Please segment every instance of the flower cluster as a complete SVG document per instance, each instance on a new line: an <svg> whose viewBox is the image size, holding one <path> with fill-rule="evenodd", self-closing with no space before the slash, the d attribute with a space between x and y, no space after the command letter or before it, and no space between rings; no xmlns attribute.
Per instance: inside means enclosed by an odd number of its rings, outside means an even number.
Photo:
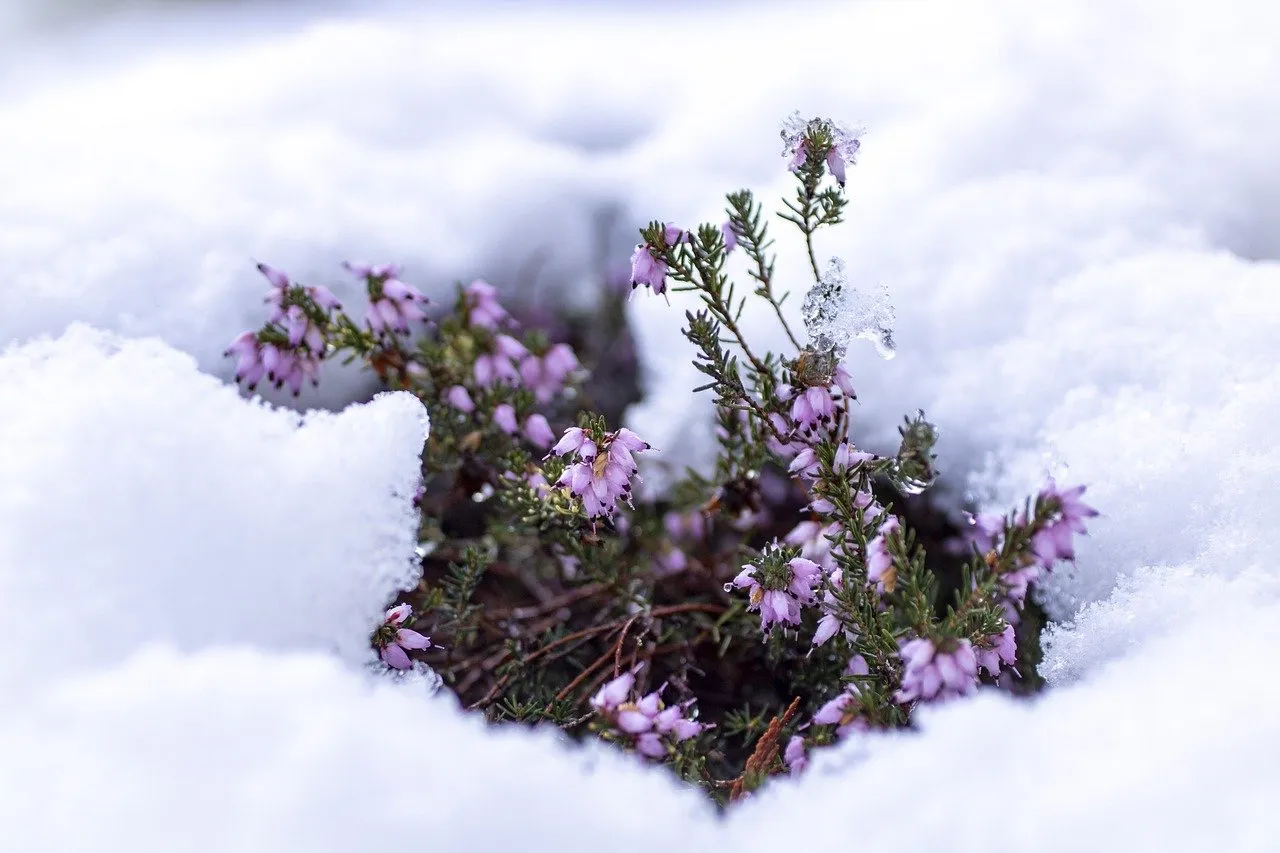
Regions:
<svg viewBox="0 0 1280 853"><path fill-rule="evenodd" d="M816 599L815 588L822 575L821 567L812 560L802 557L786 558L786 551L775 546L772 550L765 552L759 565L745 565L730 583L725 585L726 593L735 588L748 590L749 610L760 612L761 630L768 633L775 624L800 625L802 606L814 604Z"/></svg>
<svg viewBox="0 0 1280 853"><path fill-rule="evenodd" d="M708 529L706 516L699 510L687 512L668 511L663 518L664 529L669 537L673 540L684 540L701 541L706 537Z"/></svg>
<svg viewBox="0 0 1280 853"><path fill-rule="evenodd" d="M810 725L835 725L837 736L842 737L853 731L866 731L870 727L866 720L858 715L858 701L861 695L861 690L856 683L849 683L842 692L819 708L810 721ZM860 655L854 655L845 667L845 676L860 677L869 675L869 667L865 659Z"/></svg>
<svg viewBox="0 0 1280 853"><path fill-rule="evenodd" d="M664 759L675 745L695 737L709 727L689 715L689 709L695 703L692 699L677 705L665 705L661 697L666 685L637 699L631 699L638 668L625 673L604 684L591 700L591 707L620 735L631 742L637 752L651 759Z"/></svg>
<svg viewBox="0 0 1280 853"><path fill-rule="evenodd" d="M495 330L513 323L510 314L499 302L496 288L482 280L477 280L463 289L463 295L467 305L466 313L469 325Z"/></svg>
<svg viewBox="0 0 1280 853"><path fill-rule="evenodd" d="M797 112L783 126L784 156L789 158L789 169L795 173L805 166L812 155L817 161L823 161L838 185L843 188L846 182L846 164L853 164L861 145L861 130L848 128L826 119L803 119Z"/></svg>
<svg viewBox="0 0 1280 853"><path fill-rule="evenodd" d="M563 391L567 380L581 367L571 347L562 343L550 347L541 356L530 353L524 356L519 365L519 373L525 387L532 391L537 401L541 404L548 403Z"/></svg>
<svg viewBox="0 0 1280 853"><path fill-rule="evenodd" d="M1046 486L1039 494L1040 501L1054 509L1053 518L1033 537L1032 548L1041 565L1048 569L1057 560L1074 561L1075 555L1072 539L1073 534L1087 534L1084 520L1099 515L1097 510L1083 503L1080 499L1087 487L1080 485L1062 492L1051 477Z"/></svg>
<svg viewBox="0 0 1280 853"><path fill-rule="evenodd" d="M1075 560L1073 536L1087 534L1085 519L1097 517L1098 511L1080 501L1086 487L1082 485L1061 491L1051 477L1036 498L1043 515L1030 539L1029 549L1020 555L1018 560L998 576L1003 596L1000 601L1007 622L1012 625L1018 622L1030 585L1059 560ZM999 514L989 513L972 514L965 512L967 527L962 542L989 562L996 562L1010 535L1037 524L1037 520L1019 512L1009 521ZM1011 641L993 637L988 640L996 648L1007 648ZM1000 654L1002 660L1008 655Z"/></svg>
<svg viewBox="0 0 1280 853"><path fill-rule="evenodd" d="M865 732L870 730L870 724L860 711L862 691L856 682L849 682L836 696L824 703L801 729L802 731L813 726L834 726L836 738L843 738L854 732ZM805 736L796 734L789 740L783 757L784 763L792 775L798 775L808 764ZM844 673L846 677L858 678L868 676L870 671L867 661L860 655L854 655L845 667Z"/></svg>
<svg viewBox="0 0 1280 853"><path fill-rule="evenodd" d="M966 640L953 640L945 651L931 640L919 638L904 643L899 653L904 666L901 688L894 694L895 702L906 703L918 700L937 701L969 693L977 685L978 661L971 644Z"/></svg>
<svg viewBox="0 0 1280 853"><path fill-rule="evenodd" d="M473 367L474 381L481 387L487 387L499 382L515 385L520 384L521 378L518 367L522 360L529 355L527 348L519 341L505 333L492 336L490 350L477 357Z"/></svg>
<svg viewBox="0 0 1280 853"><path fill-rule="evenodd" d="M413 323L426 321L425 307L429 302L424 295L398 278L402 268L395 264L379 264L373 265L347 261L342 266L354 275L365 280L369 301L365 316L366 325L375 335L394 334L407 335L411 333Z"/></svg>
<svg viewBox="0 0 1280 853"><path fill-rule="evenodd" d="M990 675L995 676L1000 674L1001 666L1013 666L1017 660L1017 645L1014 624L1010 621L1000 633L984 639L987 644L974 650L979 667L986 670Z"/></svg>
<svg viewBox="0 0 1280 853"><path fill-rule="evenodd" d="M260 331L243 331L223 354L237 359L235 378L253 392L264 377L278 389L287 385L294 396L298 396L306 380L318 385L319 366L326 353L327 333L332 322L331 313L341 308L340 301L322 285L303 286L293 283L286 274L265 264L257 266L272 286L263 300L273 308L268 322Z"/></svg>
<svg viewBox="0 0 1280 853"><path fill-rule="evenodd" d="M551 451L552 455L561 456L576 455L576 461L565 469L556 484L568 488L572 494L581 499L587 518L612 517L616 511L619 499L631 504L631 479L637 477L638 468L632 454L650 450L651 446L631 430L624 428L593 437L580 427L574 427L567 430Z"/></svg>
<svg viewBox="0 0 1280 853"><path fill-rule="evenodd" d="M832 426L839 408L856 398L850 376L843 366L836 366L829 380L820 379L814 383L797 387L790 384L783 384L778 387L777 397L780 402L789 404L790 431L792 435L803 440L813 440L820 432Z"/></svg>
<svg viewBox="0 0 1280 853"><path fill-rule="evenodd" d="M412 615L412 610L409 604L401 604L386 611L384 621L374 633L372 641L384 663L395 669L404 670L411 668L412 664L407 653L410 650L425 650L433 647L430 638L414 630L402 627Z"/></svg>

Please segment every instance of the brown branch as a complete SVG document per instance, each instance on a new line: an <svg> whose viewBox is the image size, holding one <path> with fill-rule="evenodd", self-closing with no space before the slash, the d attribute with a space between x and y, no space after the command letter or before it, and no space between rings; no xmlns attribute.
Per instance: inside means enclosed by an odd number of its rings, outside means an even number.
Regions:
<svg viewBox="0 0 1280 853"><path fill-rule="evenodd" d="M778 745L782 730L798 710L801 698L795 697L781 716L775 716L757 742L752 754L747 760L742 774L733 781L729 797L730 801L738 800L746 793L745 782L748 775L757 776L767 773L778 757Z"/></svg>
<svg viewBox="0 0 1280 853"><path fill-rule="evenodd" d="M613 674L615 678L619 675L621 651L626 639L627 634L631 626L641 614L637 613L625 623L617 640L611 648L607 650L577 676L556 695L556 700L562 700L569 695L586 679L613 656L614 662Z"/></svg>
<svg viewBox="0 0 1280 853"><path fill-rule="evenodd" d="M568 643L615 630L618 626L616 623L598 626L593 626L567 635L535 651L521 663L526 664ZM493 687L480 699L468 706L467 710L475 710L486 705L495 698L500 691L510 680L513 674L509 674L497 681Z"/></svg>
<svg viewBox="0 0 1280 853"><path fill-rule="evenodd" d="M600 656L591 664L587 667L567 685L560 691L556 695L556 700L562 700L572 693L582 682L588 678L605 664L606 664L611 656L612 648Z"/></svg>
<svg viewBox="0 0 1280 853"><path fill-rule="evenodd" d="M690 612L722 613L727 609L722 605L706 603L687 603L660 607L634 615L625 620L619 620L601 625L594 626L566 635L535 651L522 661L520 665L526 665L568 643L592 637L602 633L608 633L628 625L638 616L645 615L651 618ZM497 681L491 689L480 699L468 706L468 710L475 710L490 703L510 681L515 673L510 673Z"/></svg>
<svg viewBox="0 0 1280 853"><path fill-rule="evenodd" d="M613 670L613 675L616 679L620 674L621 666L621 657L622 651L628 631L641 614L637 613L632 616L624 625L618 639L613 648L614 665ZM638 646L639 640L636 641Z"/></svg>
<svg viewBox="0 0 1280 853"><path fill-rule="evenodd" d="M489 611L486 615L489 619L497 620L509 618L518 619L525 619L550 613L584 598L588 598L605 589L605 585L601 583L593 583L569 591L556 596L536 606L518 607L513 607Z"/></svg>

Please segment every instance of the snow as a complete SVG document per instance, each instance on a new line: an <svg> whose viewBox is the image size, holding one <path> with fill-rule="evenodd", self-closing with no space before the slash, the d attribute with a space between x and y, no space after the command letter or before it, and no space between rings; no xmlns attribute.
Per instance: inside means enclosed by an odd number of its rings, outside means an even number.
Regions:
<svg viewBox="0 0 1280 853"><path fill-rule="evenodd" d="M366 5L29 3L0 12L0 343L0 488L0 848L19 850L352 850L383 840L453 849L642 849L1257 850L1279 846L1276 685L1268 676L1280 632L1280 573L1270 544L1280 506L1280 453L1272 439L1280 401L1280 186L1273 164L1280 128L1270 104L1280 79L1271 9L1115 4L1044 9L873 4L830 7L829 46L768 65L770 78L742 87L731 78L744 43L772 58L798 55L813 24L758 7L727 13L461 12ZM849 347L866 445L886 448L902 414L921 407L941 426L940 461L952 491L1003 508L1053 472L1102 510L1073 570L1057 574L1043 598L1057 622L1045 635L1048 694L1029 704L990 694L927 714L921 732L874 739L817 756L814 773L763 791L724 821L662 773L600 748L566 748L548 731L489 730L425 687L371 677L366 637L393 590L412 583L414 458L426 432L422 408L402 395L306 417L239 399L220 350L260 316L258 258L351 296L340 259L399 260L430 294L475 277L589 299L604 255L624 265L635 224L719 219L717 196L750 185L769 201L790 190L774 133L793 108L866 125L846 223L819 241L819 263L842 257L852 288L890 295L898 357L884 362L866 341ZM684 301L637 298L632 307L655 395L628 418L669 464L702 459L706 411L681 397L697 381L675 336ZM347 372L301 403L341 408L371 387ZM803 288L808 265L791 235L780 240L782 284ZM753 312L749 332L780 340L767 312ZM599 247L592 223L613 211L620 222Z"/></svg>
<svg viewBox="0 0 1280 853"><path fill-rule="evenodd" d="M160 638L186 651L238 642L269 650L311 649L336 652L352 663L371 660L368 631L396 590L413 584L415 534L411 504L419 479L416 462L426 433L426 413L411 395L387 395L338 415L322 412L300 416L242 400L234 389L196 371L193 360L153 340L123 340L76 325L59 340L41 340L8 352L0 361L0 399L11 401L0 418L0 446L21 450L0 455L0 646L0 695L48 675L51 662L64 675L118 663L144 644ZM17 653L36 639L35 652Z"/></svg>

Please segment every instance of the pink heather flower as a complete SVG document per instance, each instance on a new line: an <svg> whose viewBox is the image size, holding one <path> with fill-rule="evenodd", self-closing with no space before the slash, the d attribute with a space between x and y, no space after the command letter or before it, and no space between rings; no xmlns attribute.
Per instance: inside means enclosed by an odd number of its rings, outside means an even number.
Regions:
<svg viewBox="0 0 1280 853"><path fill-rule="evenodd" d="M666 748L658 734L655 732L645 732L637 737L636 742L636 749L640 754L652 759L660 759L666 756Z"/></svg>
<svg viewBox="0 0 1280 853"><path fill-rule="evenodd" d="M849 399L856 400L856 394L852 382L851 376L843 366L839 364L836 368L833 374L833 381L840 392Z"/></svg>
<svg viewBox="0 0 1280 853"><path fill-rule="evenodd" d="M848 689L827 702L815 713L811 720L811 725L837 725L843 728L854 721L858 707L858 693L857 688L851 685Z"/></svg>
<svg viewBox="0 0 1280 853"><path fill-rule="evenodd" d="M399 275L402 266L395 264L371 264L360 262L343 261L342 267L358 278L393 278Z"/></svg>
<svg viewBox="0 0 1280 853"><path fill-rule="evenodd" d="M1072 538L1074 534L1087 534L1084 519L1095 517L1099 514L1097 510L1083 503L1080 498L1086 488L1083 484L1064 491L1059 490L1051 477L1039 494L1040 500L1056 504L1057 512L1054 519L1032 537L1032 550L1045 568L1051 568L1053 563L1060 559L1073 561L1075 556Z"/></svg>
<svg viewBox="0 0 1280 853"><path fill-rule="evenodd" d="M677 705L665 706L661 698L665 685L635 701L627 701L635 684L635 673L641 668L642 664L604 685L591 700L592 707L618 731L628 736L638 753L654 759L666 758L669 744L678 743L696 736L707 727L686 715L687 709L693 704L693 700Z"/></svg>
<svg viewBox="0 0 1280 853"><path fill-rule="evenodd" d="M707 523L705 516L700 510L695 509L687 512L668 511L664 516L664 527L669 537L673 539L686 539L700 540L706 537Z"/></svg>
<svg viewBox="0 0 1280 853"><path fill-rule="evenodd" d="M578 427L573 427L566 430L561 438L552 449L547 458L552 455L563 456L581 451L586 444L591 444L590 457L595 455L595 445L590 440L584 430Z"/></svg>
<svg viewBox="0 0 1280 853"><path fill-rule="evenodd" d="M814 587L821 577L821 568L814 562L802 557L796 557L785 563L784 571L774 577L775 571L763 566L744 565L740 573L729 583L725 585L726 593L735 588L748 590L749 603L748 610L759 611L761 618L761 628L767 635L772 625L784 623L798 625L801 620L801 606L815 603Z"/></svg>
<svg viewBox="0 0 1280 853"><path fill-rule="evenodd" d="M518 426L516 416L514 409L510 404L502 403L495 407L493 414L493 422L504 432L509 435L515 435L518 431Z"/></svg>
<svg viewBox="0 0 1280 853"><path fill-rule="evenodd" d="M304 347L295 349L279 350L279 358L274 371L276 388L287 386L295 397L299 396L305 381L310 380L313 386L318 386L319 382L318 374L320 363L320 357ZM274 372L269 370L269 376Z"/></svg>
<svg viewBox="0 0 1280 853"><path fill-rule="evenodd" d="M476 280L464 289L468 310L468 321L470 325L493 329L509 324L511 315L502 307L497 298L497 291L493 286L482 280Z"/></svg>
<svg viewBox="0 0 1280 853"><path fill-rule="evenodd" d="M312 285L305 288L307 295L323 310L327 312L337 310L342 307L340 300L326 287L322 285Z"/></svg>
<svg viewBox="0 0 1280 853"><path fill-rule="evenodd" d="M1030 584L1038 579L1042 570L1040 565L1034 563L1016 570L1002 574L999 579L1004 583L1010 601L1020 607L1024 602Z"/></svg>
<svg viewBox="0 0 1280 853"><path fill-rule="evenodd" d="M827 702L816 712L807 725L837 725L836 735L842 739L852 732L864 732L869 730L869 725L865 719L859 715L860 707L858 701L861 694L858 684L848 684L843 692ZM845 669L845 675L865 676L870 672L865 659L860 655L854 655Z"/></svg>
<svg viewBox="0 0 1280 853"><path fill-rule="evenodd" d="M893 562L893 558L888 548L887 538L900 528L897 516L890 516L879 526L877 535L867 543L866 556L867 582L874 585L881 595L893 592L896 586L896 568Z"/></svg>
<svg viewBox="0 0 1280 853"><path fill-rule="evenodd" d="M836 148L832 148L827 154L826 161L829 170L840 186L844 187L846 180L845 162Z"/></svg>
<svg viewBox="0 0 1280 853"><path fill-rule="evenodd" d="M804 449L809 446L802 441L790 438L793 432L790 424L779 413L770 413L769 422L773 428L767 433L766 444L769 450L783 460L791 459ZM787 436L789 440L785 443L778 440L777 435Z"/></svg>
<svg viewBox="0 0 1280 853"><path fill-rule="evenodd" d="M631 282L633 290L639 286L648 286L656 294L664 294L667 284L668 266L662 259L655 256L651 248L644 244L637 244L631 259Z"/></svg>
<svg viewBox="0 0 1280 853"><path fill-rule="evenodd" d="M823 591L821 605L823 613L816 628L812 643L816 646L821 646L841 630L845 629L846 635L852 637L854 633L846 629L839 613L839 601L836 595L843 590L843 571L838 567L834 566L828 571L826 589Z"/></svg>
<svg viewBox="0 0 1280 853"><path fill-rule="evenodd" d="M465 387L459 385L455 385L450 388L446 394L446 400L450 406L464 413L472 413L475 409L475 405Z"/></svg>
<svg viewBox="0 0 1280 853"><path fill-rule="evenodd" d="M622 499L630 505L631 479L637 475L638 468L631 454L650 449L650 445L633 432L625 428L606 434L600 448L579 428L570 428L552 449L552 454L563 456L576 452L580 460L566 468L556 484L568 487L570 492L581 499L588 518L611 517L616 513L618 499Z"/></svg>
<svg viewBox="0 0 1280 853"><path fill-rule="evenodd" d="M875 500L871 493L864 491L860 491L855 495L854 506L863 510L864 519L872 520L884 514L884 510Z"/></svg>
<svg viewBox="0 0 1280 853"><path fill-rule="evenodd" d="M551 346L543 356L543 367L547 375L560 382L568 378L572 373L580 368L580 364L572 348L567 343L558 343Z"/></svg>
<svg viewBox="0 0 1280 853"><path fill-rule="evenodd" d="M793 735L789 740L783 754L783 760L792 777L798 776L805 770L809 762L806 752L806 745L804 737L800 735Z"/></svg>
<svg viewBox="0 0 1280 853"><path fill-rule="evenodd" d="M848 442L840 442L833 457L833 470L843 473L849 469L870 461L876 458L874 454L855 450Z"/></svg>
<svg viewBox="0 0 1280 853"><path fill-rule="evenodd" d="M791 153L791 160L788 165L788 171L797 172L807 159L807 141L800 140Z"/></svg>
<svg viewBox="0 0 1280 853"><path fill-rule="evenodd" d="M533 471L527 474L525 478L526 482L538 497L544 499L549 496L551 490L550 485L545 476L541 471Z"/></svg>
<svg viewBox="0 0 1280 853"><path fill-rule="evenodd" d="M1016 663L1017 657L1016 635L1013 625L1009 623L1002 633L987 638L992 645L988 648L980 648L976 650L976 658L979 666L987 671L990 675L995 676L999 674L1001 665L1011 666Z"/></svg>
<svg viewBox="0 0 1280 853"><path fill-rule="evenodd" d="M840 525L834 522L824 526L820 522L810 520L799 522L783 539L786 544L801 547L801 556L813 561L828 570L835 567L831 537L837 536L841 531Z"/></svg>
<svg viewBox="0 0 1280 853"><path fill-rule="evenodd" d="M815 450L811 447L804 447L797 454L788 467L789 473L795 474L806 479L812 480L817 478L820 472L820 463Z"/></svg>
<svg viewBox="0 0 1280 853"><path fill-rule="evenodd" d="M499 334L494 337L494 348L496 353L515 363L529 354L527 349L521 342L510 336L503 334Z"/></svg>
<svg viewBox="0 0 1280 853"><path fill-rule="evenodd" d="M379 648L380 657L387 665L400 670L410 669L412 664L405 650L424 650L432 647L431 639L416 631L399 627L413 614L410 605L402 604L386 611L383 625L375 632L374 641Z"/></svg>
<svg viewBox="0 0 1280 853"><path fill-rule="evenodd" d="M738 243L738 234L731 221L726 221L721 227L722 236L724 241L726 254L733 251L736 247Z"/></svg>
<svg viewBox="0 0 1280 853"><path fill-rule="evenodd" d="M235 376L237 383L245 382L249 391L254 391L258 383L267 371L262 361L261 346L256 332L246 331L235 338L232 343L224 353L224 357L237 357Z"/></svg>
<svg viewBox="0 0 1280 853"><path fill-rule="evenodd" d="M286 274L279 270L264 263L257 263L257 270L265 277L273 287L283 291L288 289L291 285L290 280Z"/></svg>
<svg viewBox="0 0 1280 853"><path fill-rule="evenodd" d="M684 552L670 544L666 544L655 561L653 569L655 576L660 578L675 575L685 570L688 566L688 560Z"/></svg>
<svg viewBox="0 0 1280 853"><path fill-rule="evenodd" d="M320 285L312 286L300 286L293 284L285 273L260 262L256 267L267 279L272 286L263 301L272 306L272 312L269 318L270 323L282 323L286 315L286 299L291 294L304 294L322 311L326 313L341 308L341 303L328 288Z"/></svg>
<svg viewBox="0 0 1280 853"><path fill-rule="evenodd" d="M635 672L631 671L623 674L603 685L592 699L591 704L596 710L605 713L612 712L625 701L630 694L635 681Z"/></svg>
<svg viewBox="0 0 1280 853"><path fill-rule="evenodd" d="M994 513L981 513L976 515L966 512L964 514L968 527L964 535L965 540L980 553L984 554L991 551L995 548L1004 529L1004 517Z"/></svg>
<svg viewBox="0 0 1280 853"><path fill-rule="evenodd" d="M915 700L940 701L970 692L976 684L978 662L971 644L966 640L954 641L954 648L948 652L940 651L931 640L920 638L902 644L899 655L905 665L901 689L894 694L895 701L904 704Z"/></svg>
<svg viewBox="0 0 1280 853"><path fill-rule="evenodd" d="M612 434L617 444L626 451L631 453L644 451L650 449L651 445L646 442L642 439L634 432L624 427Z"/></svg>
<svg viewBox="0 0 1280 853"><path fill-rule="evenodd" d="M569 376L580 367L579 363L571 348L565 343L553 345L541 358L535 355L527 355L519 362L519 375L524 386L532 391L539 402L544 404L550 401L562 391Z"/></svg>
<svg viewBox="0 0 1280 853"><path fill-rule="evenodd" d="M290 305L283 317L282 325L288 338L288 345L292 348L298 348L305 341L309 350L314 353L319 354L323 353L325 348L325 339L322 329L311 319L301 305Z"/></svg>
<svg viewBox="0 0 1280 853"><path fill-rule="evenodd" d="M810 386L798 392L788 386L781 386L778 396L781 401L792 401L790 416L794 429L802 434L811 436L817 433L818 429L831 423L835 413L835 402L829 389L821 386Z"/></svg>
<svg viewBox="0 0 1280 853"><path fill-rule="evenodd" d="M493 351L479 355L473 366L473 375L477 383L482 387L488 387L497 381L516 386L520 385L522 380L517 363L528 355L527 349L518 341L506 335L498 334L493 339Z"/></svg>
<svg viewBox="0 0 1280 853"><path fill-rule="evenodd" d="M523 434L528 441L535 446L544 450L552 446L555 437L546 419L543 415L535 413L529 416L524 423Z"/></svg>
<svg viewBox="0 0 1280 853"><path fill-rule="evenodd" d="M819 621L811 644L819 647L829 640L839 631L842 624L837 614L832 610L827 610ZM825 597L831 597L829 592Z"/></svg>
<svg viewBox="0 0 1280 853"><path fill-rule="evenodd" d="M399 265L389 264L372 265L347 261L342 266L354 275L365 279L370 303L366 310L365 320L370 330L376 334L408 334L412 331L411 323L428 320L423 308L429 301L421 292L396 278L400 271Z"/></svg>

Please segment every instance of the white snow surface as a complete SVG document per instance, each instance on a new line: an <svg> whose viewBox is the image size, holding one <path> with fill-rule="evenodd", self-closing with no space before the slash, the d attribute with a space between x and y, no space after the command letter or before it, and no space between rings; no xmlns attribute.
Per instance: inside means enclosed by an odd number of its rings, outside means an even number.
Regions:
<svg viewBox="0 0 1280 853"><path fill-rule="evenodd" d="M1280 847L1278 682L1269 676L1280 635L1280 577L1272 545L1280 504L1280 343L1280 211L1277 15L1260 4L1080 4L1054 7L852 4L789 17L773 7L592 11L579 7L246 4L18 2L0 9L0 339L0 565L0 849L54 851L343 851L391 844L449 850L1268 850ZM617 210L607 257L625 264L632 224L720 219L718 196L745 185L772 199L789 190L775 127L794 108L867 126L847 222L820 241L820 259L840 255L855 287L887 285L896 314L897 359L883 362L864 341L850 347L865 443L887 449L902 414L922 406L942 429L941 461L953 491L1004 508L1054 473L1103 511L1077 560L1045 589L1048 693L1030 703L990 694L925 714L920 729L823 753L805 778L774 784L723 820L666 775L606 749L567 747L552 733L486 728L441 696L370 675L367 636L394 590L414 582L412 495L426 422L420 405L402 394L306 417L244 400L226 383L225 342L260 318L258 259L342 289L340 259L399 260L429 293L477 276L516 287L542 255L535 286L588 298L602 274L592 221ZM682 394L696 383L677 335L685 301L636 298L633 308L654 394L630 419L671 464L703 461L706 411ZM348 372L302 403L340 407L368 389ZM779 231L783 283L803 288L807 266L792 235ZM750 333L780 346L769 316L749 315Z"/></svg>

